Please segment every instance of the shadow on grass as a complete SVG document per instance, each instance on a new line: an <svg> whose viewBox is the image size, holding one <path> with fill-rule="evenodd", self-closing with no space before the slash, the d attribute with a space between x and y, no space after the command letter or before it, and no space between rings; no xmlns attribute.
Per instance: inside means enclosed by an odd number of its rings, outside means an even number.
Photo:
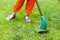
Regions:
<svg viewBox="0 0 60 40"><path fill-rule="evenodd" d="M23 40L23 37L21 37L18 35L17 35L11 39L16 40Z"/></svg>

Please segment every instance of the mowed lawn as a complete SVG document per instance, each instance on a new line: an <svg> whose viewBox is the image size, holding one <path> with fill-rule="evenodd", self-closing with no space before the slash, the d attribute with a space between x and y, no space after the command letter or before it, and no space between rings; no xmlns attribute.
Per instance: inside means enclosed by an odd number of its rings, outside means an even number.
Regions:
<svg viewBox="0 0 60 40"><path fill-rule="evenodd" d="M10 21L6 21L6 18L12 11L13 6L15 2L15 0L0 0L0 40L60 40L60 2L55 0L38 0L41 8L41 10L43 14L47 21L47 25L49 30L49 32L44 34L38 34L34 32L37 27L40 26L41 22L38 10L37 9L36 3L35 6L31 14L30 13L30 17L32 21L32 22L29 23L24 20L24 16L25 12L24 12L26 4L25 6L25 2L21 10L17 13L16 18Z"/></svg>

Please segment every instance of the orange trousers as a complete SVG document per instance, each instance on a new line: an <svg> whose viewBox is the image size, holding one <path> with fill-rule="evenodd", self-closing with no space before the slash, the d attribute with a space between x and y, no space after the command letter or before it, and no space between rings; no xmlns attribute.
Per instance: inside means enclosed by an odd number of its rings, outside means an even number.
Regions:
<svg viewBox="0 0 60 40"><path fill-rule="evenodd" d="M33 8L36 1L37 0L27 0L25 12L28 14L30 14L31 13ZM13 11L14 12L16 13L17 12L21 9L25 0L17 0L14 6Z"/></svg>

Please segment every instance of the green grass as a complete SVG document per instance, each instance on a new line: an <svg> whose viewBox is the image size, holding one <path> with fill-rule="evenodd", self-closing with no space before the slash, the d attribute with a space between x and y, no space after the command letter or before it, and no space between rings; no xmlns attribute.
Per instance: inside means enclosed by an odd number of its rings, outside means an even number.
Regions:
<svg viewBox="0 0 60 40"><path fill-rule="evenodd" d="M25 22L24 17L24 15L25 11L24 13L25 3L24 6L17 14L16 18L10 21L7 21L5 20L7 16L11 13L13 6L15 2L15 0L0 0L0 40L60 40L60 2L56 2L56 0L47 0L49 1L45 0L39 0L40 5L42 12L45 17L47 21L48 26L47 24L49 31L47 34L40 34L34 33L34 31L36 28L37 27L41 24L41 21L39 17L39 13L37 9L37 7L35 4L34 10L33 10L31 15L30 16L31 20L32 18L32 22L30 23Z"/></svg>

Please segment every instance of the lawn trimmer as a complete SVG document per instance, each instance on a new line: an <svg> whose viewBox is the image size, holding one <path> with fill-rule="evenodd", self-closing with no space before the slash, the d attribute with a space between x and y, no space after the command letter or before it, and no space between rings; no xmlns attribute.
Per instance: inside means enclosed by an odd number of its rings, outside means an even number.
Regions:
<svg viewBox="0 0 60 40"><path fill-rule="evenodd" d="M42 13L39 5L38 0L36 0L36 3L40 14L41 22L42 22L40 26L35 30L35 32L40 33L44 33L48 32L47 27L47 23Z"/></svg>

